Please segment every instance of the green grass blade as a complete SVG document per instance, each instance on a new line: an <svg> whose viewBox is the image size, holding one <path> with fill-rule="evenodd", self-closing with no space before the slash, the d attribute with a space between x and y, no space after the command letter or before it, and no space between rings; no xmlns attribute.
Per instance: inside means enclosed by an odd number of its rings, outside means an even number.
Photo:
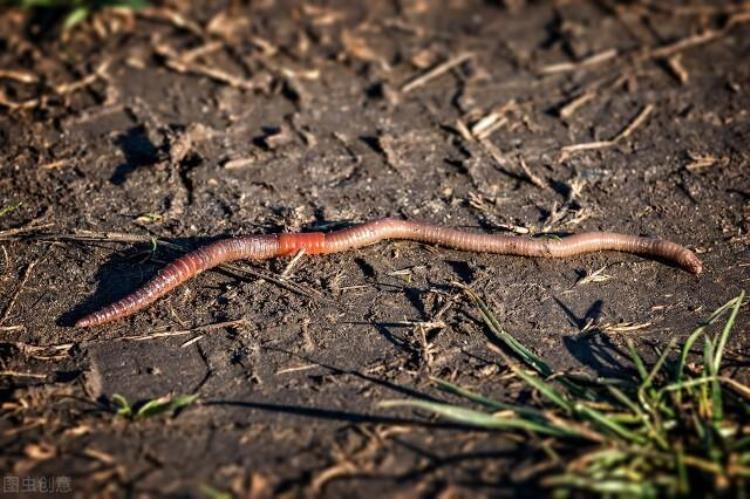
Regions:
<svg viewBox="0 0 750 499"><path fill-rule="evenodd" d="M568 487L585 490L606 496L627 497L657 497L656 490L653 484L649 482L643 482L629 481L626 479L594 479L587 477L571 474L554 476L546 480L544 484L561 487Z"/></svg>
<svg viewBox="0 0 750 499"><path fill-rule="evenodd" d="M636 401L630 398L623 392L619 389L613 386L607 386L608 390L613 397L636 415L648 430L649 435L653 438L662 450L666 450L669 446L667 439L667 436L661 426L657 428L643 411Z"/></svg>
<svg viewBox="0 0 750 499"><path fill-rule="evenodd" d="M745 293L743 290L735 300L735 303L731 310L730 315L720 335L717 343L715 355L713 361L714 373L718 374L720 370L723 353L730 334L743 303Z"/></svg>
<svg viewBox="0 0 750 499"><path fill-rule="evenodd" d="M709 318L696 328L689 336L683 346L681 356L678 364L676 382L680 382L682 380L684 373L684 367L687 362L687 358L695 343L705 332L706 328L715 322L728 310L733 307L735 307L739 298L744 297L744 291L741 295L727 302L713 312Z"/></svg>
<svg viewBox="0 0 750 499"><path fill-rule="evenodd" d="M531 367L544 377L548 377L552 375L553 371L549 365L542 359L528 349L511 335L506 332L502 327L493 312L481 298L472 290L468 288L464 288L465 293L470 297L478 307L481 315L485 323L496 339L506 346L517 355L520 360Z"/></svg>
<svg viewBox="0 0 750 499"><path fill-rule="evenodd" d="M198 399L198 394L192 395L185 395L172 398L173 397L162 397L148 401L142 406L138 410L135 415L135 419L143 419L167 412L171 412L183 408L192 404Z"/></svg>
<svg viewBox="0 0 750 499"><path fill-rule="evenodd" d="M208 499L233 499L233 495L228 492L222 491L211 486L206 484L200 486L200 488L203 495Z"/></svg>
<svg viewBox="0 0 750 499"><path fill-rule="evenodd" d="M718 379L713 376L707 376L692 379L678 383L672 383L661 388L659 392L669 392L673 391L686 390L693 387L704 385Z"/></svg>
<svg viewBox="0 0 750 499"><path fill-rule="evenodd" d="M515 373L519 377L530 386L537 390L548 399L559 407L569 413L572 411L573 407L572 405L561 392L556 389L552 384L548 383L535 375L526 372L517 366L511 366Z"/></svg>
<svg viewBox="0 0 750 499"><path fill-rule="evenodd" d="M12 203L4 207L0 208L0 217L6 216L7 215L11 213L17 209L22 205L22 202L15 202L17 203Z"/></svg>
<svg viewBox="0 0 750 499"><path fill-rule="evenodd" d="M644 416L643 412L636 402L630 398L621 390L615 386L607 385L607 390L613 398L619 402L629 410L635 414L639 416Z"/></svg>
<svg viewBox="0 0 750 499"><path fill-rule="evenodd" d="M541 375L544 379L553 376L554 372L548 363L543 359L535 354L502 328L495 315L485 302L472 290L467 287L463 287L464 291L477 306L485 324L491 333L493 338L504 345L514 353L518 359ZM591 392L574 381L564 376L560 376L556 380L577 396L593 399Z"/></svg>
<svg viewBox="0 0 750 499"><path fill-rule="evenodd" d="M710 378L710 382L701 386L704 394L704 399L712 420L716 423L720 422L723 418L723 398L720 384L718 380L718 374L717 367L714 361L717 355L715 343L711 338L707 337L704 344L704 369L708 374L707 378Z"/></svg>
<svg viewBox="0 0 750 499"><path fill-rule="evenodd" d="M117 407L116 414L125 417L131 417L133 413L132 407L125 397L120 394L116 393L112 395L112 400Z"/></svg>
<svg viewBox="0 0 750 499"><path fill-rule="evenodd" d="M691 333L683 345L676 369L676 373L675 380L676 384L681 383L684 378L684 368L687 362L687 358L695 343L705 332L705 327L698 327ZM676 395L676 404L679 405L682 403L682 393L678 392Z"/></svg>
<svg viewBox="0 0 750 499"><path fill-rule="evenodd" d="M646 368L642 358L635 348L634 344L629 337L626 342L631 359L642 381L645 381L648 376L648 372Z"/></svg>
<svg viewBox="0 0 750 499"><path fill-rule="evenodd" d="M684 454L681 448L677 448L675 454L675 465L677 473L678 482L677 491L680 495L687 495L690 490L687 468L684 461Z"/></svg>
<svg viewBox="0 0 750 499"><path fill-rule="evenodd" d="M519 430L524 430L539 434L560 437L582 437L579 433L547 423L543 423L521 418L499 416L454 405L421 400L386 400L377 404L383 408L406 407L425 410L441 416L455 422L486 429Z"/></svg>
<svg viewBox="0 0 750 499"><path fill-rule="evenodd" d="M639 388L642 390L649 388L652 384L655 378L664 365L670 353L676 345L676 340L672 339L667 346L664 351L660 356L647 376Z"/></svg>
<svg viewBox="0 0 750 499"><path fill-rule="evenodd" d="M712 407L713 407L712 412L714 423L717 430L724 418L724 409L722 388L718 379L713 379L710 384Z"/></svg>
<svg viewBox="0 0 750 499"><path fill-rule="evenodd" d="M442 390L452 394L457 395L484 406L493 411L508 410L516 412L517 414L529 417L543 418L544 416L542 412L535 409L528 408L502 402L491 399L467 389L438 378L431 377L430 379Z"/></svg>
<svg viewBox="0 0 750 499"><path fill-rule="evenodd" d="M101 5L107 6L124 8L132 10L141 10L149 6L149 2L146 0L104 0Z"/></svg>
<svg viewBox="0 0 750 499"><path fill-rule="evenodd" d="M91 11L88 6L80 6L72 10L66 15L62 25L64 32L72 28L86 19L89 15Z"/></svg>
<svg viewBox="0 0 750 499"><path fill-rule="evenodd" d="M614 421L605 414L582 404L576 404L574 408L575 412L595 424L599 427L605 429L630 442L638 444L646 444L646 438L631 431Z"/></svg>

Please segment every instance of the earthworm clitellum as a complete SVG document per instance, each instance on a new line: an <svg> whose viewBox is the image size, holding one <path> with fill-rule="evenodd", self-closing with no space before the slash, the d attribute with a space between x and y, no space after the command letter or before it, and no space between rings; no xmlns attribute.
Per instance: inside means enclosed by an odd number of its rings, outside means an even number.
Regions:
<svg viewBox="0 0 750 499"><path fill-rule="evenodd" d="M75 323L76 327L88 327L102 324L128 316L144 308L176 287L201 272L227 262L243 259L259 260L291 255L303 249L308 255L340 252L373 244L388 239L414 240L460 250L531 257L567 257L602 251L617 251L655 258L682 268L694 274L700 274L703 265L695 253L671 241L607 232L590 232L568 236L561 239L545 238L531 239L513 236L472 233L429 223L385 218L328 233L317 232L243 236L218 241L190 252L171 263L142 287L120 300L82 318Z"/></svg>

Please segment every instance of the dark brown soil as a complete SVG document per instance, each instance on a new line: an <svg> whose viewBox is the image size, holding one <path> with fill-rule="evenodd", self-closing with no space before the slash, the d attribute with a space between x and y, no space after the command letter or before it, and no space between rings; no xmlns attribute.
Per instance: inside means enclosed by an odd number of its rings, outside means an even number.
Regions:
<svg viewBox="0 0 750 499"><path fill-rule="evenodd" d="M47 18L10 10L0 16L0 68L24 72L0 79L0 208L11 208L0 219L2 250L0 349L0 469L5 477L69 477L73 493L203 495L207 486L241 496L270 494L344 496L513 495L537 486L545 457L531 437L468 431L411 412L381 409L380 400L424 396L447 398L430 385L429 376L443 377L507 401L530 396L504 376L475 312L453 283L466 283L488 300L509 332L560 369L583 368L611 376L623 371L625 338L634 338L645 351L688 334L700 319L747 287L750 280L750 15L731 2L705 9L648 7L652 2L547 3L455 1L340 2L329 5L270 1L175 4L138 13L101 12L61 38L50 33ZM191 245L231 234L329 228L383 216L416 218L485 231L510 229L561 233L603 229L668 238L698 250L707 270L699 278L663 264L620 254L600 254L556 262L463 253L408 243L387 243L345 254L302 258L284 277L291 286L210 271L132 318L93 330L73 330L73 320L133 290L175 254L143 244L81 240L81 230L153 236ZM201 401L177 413L131 422L112 413L112 396L120 393L133 403L193 392ZM731 358L748 359L748 319L741 318L730 346ZM631 124L631 129L609 147L565 153L564 146L613 139ZM493 112L506 123L481 141L482 118ZM278 259L251 267L278 278L289 262ZM604 266L608 280L576 283ZM410 83L448 61L444 73ZM152 335L219 324L180 335ZM564 107L582 95L591 96L579 107Z"/></svg>

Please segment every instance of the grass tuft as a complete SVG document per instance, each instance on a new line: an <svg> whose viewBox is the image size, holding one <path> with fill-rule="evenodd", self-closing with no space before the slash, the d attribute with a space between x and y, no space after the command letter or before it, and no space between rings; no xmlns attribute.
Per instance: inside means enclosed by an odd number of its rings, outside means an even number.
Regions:
<svg viewBox="0 0 750 499"><path fill-rule="evenodd" d="M391 400L381 402L380 407L408 407L425 411L455 422L484 429L532 433L544 437L548 448L564 458L556 473L547 476L540 482L564 497L578 491L605 495L630 496L742 495L750 485L750 387L722 373L725 349L745 297L744 292L716 310L688 336L681 347L673 339L650 365L629 339L627 345L632 369L620 378L589 380L553 370L549 363L531 351L503 329L494 313L475 292L465 287L466 294L476 305L491 338L506 349L494 348L504 365L529 388L540 395L535 406L523 406L495 400L442 380L433 380L441 390L466 400L477 407L423 400ZM698 365L687 364L699 340L703 340L703 356ZM718 332L711 332L722 319L723 325Z"/></svg>
<svg viewBox="0 0 750 499"><path fill-rule="evenodd" d="M166 413L172 413L178 410L193 404L198 399L198 395L165 396L150 400L142 404L136 408L123 396L115 393L112 397L115 407L116 414L131 420L140 420Z"/></svg>

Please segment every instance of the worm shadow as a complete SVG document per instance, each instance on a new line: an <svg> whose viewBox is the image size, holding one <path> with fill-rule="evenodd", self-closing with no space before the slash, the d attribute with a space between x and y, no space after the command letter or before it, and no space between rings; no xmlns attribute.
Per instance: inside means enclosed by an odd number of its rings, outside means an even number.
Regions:
<svg viewBox="0 0 750 499"><path fill-rule="evenodd" d="M373 266L364 259L359 257L355 257L354 262L360 269L363 275L367 278L372 279L376 278L376 272Z"/></svg>
<svg viewBox="0 0 750 499"><path fill-rule="evenodd" d="M151 141L148 136L146 129L142 124L131 128L117 138L115 142L121 149L125 158L125 163L117 166L110 180L114 185L122 185L127 179L127 177L140 167L153 165L159 161L159 150Z"/></svg>
<svg viewBox="0 0 750 499"><path fill-rule="evenodd" d="M146 282L157 274L159 270L178 257L182 253L166 248L157 249L158 258L166 262L157 264L149 261L152 249L150 244L142 243L120 251L112 249L112 254L96 273L97 289L89 296L71 310L58 318L57 325L64 327L72 327L78 319L100 308L116 301L135 291ZM220 236L209 238L177 238L168 240L189 250L224 237Z"/></svg>

